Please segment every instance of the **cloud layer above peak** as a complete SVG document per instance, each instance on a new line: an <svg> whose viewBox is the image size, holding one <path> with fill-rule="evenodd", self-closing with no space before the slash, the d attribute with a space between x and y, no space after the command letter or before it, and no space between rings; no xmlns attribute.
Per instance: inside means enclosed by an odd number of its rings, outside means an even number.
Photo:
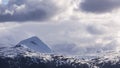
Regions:
<svg viewBox="0 0 120 68"><path fill-rule="evenodd" d="M120 7L120 1L118 0L82 0L84 1L80 0L62 0L58 1L54 0L8 0L7 4L6 2L2 2L2 0L1 0L0 9L0 22L11 22L15 21L17 22L34 21L44 21L49 20L53 18L62 18L63 20L63 17L69 18L71 16L75 17L73 16L76 14L76 10L75 9L81 10L77 13L82 14L80 13L85 14L82 12L86 12L97 13L96 15L100 13L110 12L115 9ZM6 4L3 4L4 3Z"/></svg>
<svg viewBox="0 0 120 68"><path fill-rule="evenodd" d="M56 5L54 4L52 0L34 0L36 1L32 0L9 0L9 3L6 5L2 5L1 3L0 8L0 22L13 21L38 21L50 18L50 17L54 16L55 13L56 15L57 10L58 10Z"/></svg>

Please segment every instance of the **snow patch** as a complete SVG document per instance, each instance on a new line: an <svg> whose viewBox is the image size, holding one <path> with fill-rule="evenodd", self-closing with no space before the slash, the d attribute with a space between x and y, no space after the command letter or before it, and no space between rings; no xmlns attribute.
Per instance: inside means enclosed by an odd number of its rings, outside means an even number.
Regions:
<svg viewBox="0 0 120 68"><path fill-rule="evenodd" d="M22 41L17 44L16 46L20 46L31 49L31 50L42 53L52 53L52 51L46 44L41 41L38 37L34 36L34 37L29 38Z"/></svg>

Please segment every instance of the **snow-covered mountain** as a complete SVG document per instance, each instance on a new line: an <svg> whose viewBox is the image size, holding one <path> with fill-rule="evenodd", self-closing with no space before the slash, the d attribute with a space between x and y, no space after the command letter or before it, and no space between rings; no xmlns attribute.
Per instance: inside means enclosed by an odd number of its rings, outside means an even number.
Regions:
<svg viewBox="0 0 120 68"><path fill-rule="evenodd" d="M21 46L25 47L38 52L43 53L52 53L52 51L45 43L41 41L38 37L34 36L34 37L29 38L22 41L17 44L16 46L19 46L17 47Z"/></svg>
<svg viewBox="0 0 120 68"><path fill-rule="evenodd" d="M78 59L70 57L60 56L62 55L47 54L33 51L33 50L20 46L21 47L16 47L4 48L0 48L0 68L120 68L120 57L119 53L115 53L113 52L109 53L109 55L106 55L102 57L98 57L93 59L86 60L83 56L83 59ZM110 55L111 53L113 55Z"/></svg>
<svg viewBox="0 0 120 68"><path fill-rule="evenodd" d="M43 48L45 49L44 52L41 49L44 43L41 43L40 39L36 37L32 37L32 38L27 39L20 42L20 43L13 47L6 47L0 48L0 68L120 68L120 52L113 51L107 52L106 52L103 54L95 55L97 56L92 59L88 59L84 58L84 56L80 59L74 57L68 56L70 57L66 56L56 55L51 53L50 54L51 50L49 52L47 45ZM35 48L38 47L37 49ZM31 42L32 41L34 42Z"/></svg>

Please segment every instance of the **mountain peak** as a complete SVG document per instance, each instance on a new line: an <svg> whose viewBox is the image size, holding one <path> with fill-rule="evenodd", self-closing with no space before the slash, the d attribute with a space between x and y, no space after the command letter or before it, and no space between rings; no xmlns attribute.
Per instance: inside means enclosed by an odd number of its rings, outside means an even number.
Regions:
<svg viewBox="0 0 120 68"><path fill-rule="evenodd" d="M29 38L27 39L39 39L40 40L37 36L33 36Z"/></svg>
<svg viewBox="0 0 120 68"><path fill-rule="evenodd" d="M35 36L31 37L27 39L20 41L17 45L17 46L21 46L26 47L32 50L42 53L51 53L52 52L50 48L43 42L38 38L38 37Z"/></svg>

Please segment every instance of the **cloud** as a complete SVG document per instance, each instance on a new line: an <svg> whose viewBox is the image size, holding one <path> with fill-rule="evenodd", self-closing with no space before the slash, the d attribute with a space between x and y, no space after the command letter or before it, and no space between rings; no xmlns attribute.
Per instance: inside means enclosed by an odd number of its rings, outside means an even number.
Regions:
<svg viewBox="0 0 120 68"><path fill-rule="evenodd" d="M104 0L89 0L91 1L85 0L84 2L80 3L79 9L81 10L79 11L74 11L74 8L78 8L78 3L76 6L75 4L80 2L77 2L78 0L72 4L74 0L58 0L60 1L54 0L10 0L8 4L6 5L1 5L0 8L0 22L6 22L4 23L0 23L0 43L1 45L0 46L7 46L16 44L20 41L34 35L37 36L43 41L50 47L54 49L60 53L65 54L75 54L80 54L93 53L97 51L106 50L115 50L118 45L118 48L120 43L118 43L120 39L118 38L120 34L119 29L119 21L120 15L119 11L102 15L102 14L99 15L95 14L91 14L82 12L81 9L87 12L98 13L102 13L111 11L115 8L117 8L117 6L111 7L111 4L115 3L117 1L113 0L113 3L111 0L107 1L109 0L102 1ZM90 8L90 10L84 10L83 6L86 7ZM13 27L16 23L18 26ZM96 4L99 6L94 5L99 1L100 2ZM55 19L50 19L55 16ZM99 3L103 4L101 8L101 6ZM92 2L94 6L91 6ZM23 22L22 24L17 22ZM1 25L4 25L3 28ZM15 21L14 23L11 21ZM110 8L109 6L110 4Z"/></svg>
<svg viewBox="0 0 120 68"><path fill-rule="evenodd" d="M28 38L30 36L37 36L43 41L50 47L54 50L58 52L58 53L65 54L69 54L69 52L71 52L70 54L80 54L91 53L95 53L97 51L101 51L102 49L106 50L110 50L114 49L118 46L117 41L114 36L115 36L117 31L115 27L117 26L115 26L109 27L112 25L105 25L98 23L99 24L87 23L86 22L82 23L77 21L72 21L68 20L70 21L66 21L58 22L58 21L53 23L53 21L46 22L42 23L34 23L32 22L20 24L20 25L10 29L11 28L6 28L8 32L9 33L6 33L2 31L1 32L0 34L1 38L0 38L1 40L5 40L9 43L7 40L7 38L10 38L12 40L16 40L10 43L14 44L17 43L22 40ZM112 29L116 31L113 33ZM8 44L5 42L1 42L6 44ZM67 50L67 48L70 49L72 50ZM4 33L6 34L2 34L2 32Z"/></svg>
<svg viewBox="0 0 120 68"><path fill-rule="evenodd" d="M32 22L20 24L18 22L16 26L15 27L15 23L12 24L8 22L8 24L2 23L0 25L3 24L3 26L0 26L1 27L0 34L0 47L3 46L13 46L19 42L20 41L29 37L33 36L37 36L50 47L58 53L63 54L82 54L90 54L94 53L98 51L114 50L119 45L116 38L113 36L116 36L117 33L116 32L120 30L115 30L118 28L114 28L117 26L114 26L111 24L107 25L104 25L100 23L94 24L96 23L85 22L83 23L79 21L72 21L68 20L70 21L66 21L58 22L59 21L53 23L53 21L46 22L42 23L34 23ZM115 32L112 31L113 29ZM112 25L112 27L110 27L111 25Z"/></svg>
<svg viewBox="0 0 120 68"><path fill-rule="evenodd" d="M54 44L56 45L52 46L52 48L56 53L63 54L67 54L67 56L70 52L72 55L76 55L74 54L79 50L76 50L76 47L78 47L74 44L69 42L69 43L65 42L65 43Z"/></svg>
<svg viewBox="0 0 120 68"><path fill-rule="evenodd" d="M91 24L92 25L88 25L86 29L90 34L95 35L100 35L105 34L108 29L104 26L103 25Z"/></svg>
<svg viewBox="0 0 120 68"><path fill-rule="evenodd" d="M0 6L2 4L2 0L0 0Z"/></svg>
<svg viewBox="0 0 120 68"><path fill-rule="evenodd" d="M0 8L0 22L15 21L21 22L22 21L38 21L45 20L50 18L56 14L57 10L57 6L51 1L53 0L34 0L36 1L32 0L10 0L8 4L6 5L1 5Z"/></svg>
<svg viewBox="0 0 120 68"><path fill-rule="evenodd" d="M79 8L87 12L100 13L110 12L115 9L120 7L120 1L118 0L84 0L84 1L80 3L80 7Z"/></svg>

